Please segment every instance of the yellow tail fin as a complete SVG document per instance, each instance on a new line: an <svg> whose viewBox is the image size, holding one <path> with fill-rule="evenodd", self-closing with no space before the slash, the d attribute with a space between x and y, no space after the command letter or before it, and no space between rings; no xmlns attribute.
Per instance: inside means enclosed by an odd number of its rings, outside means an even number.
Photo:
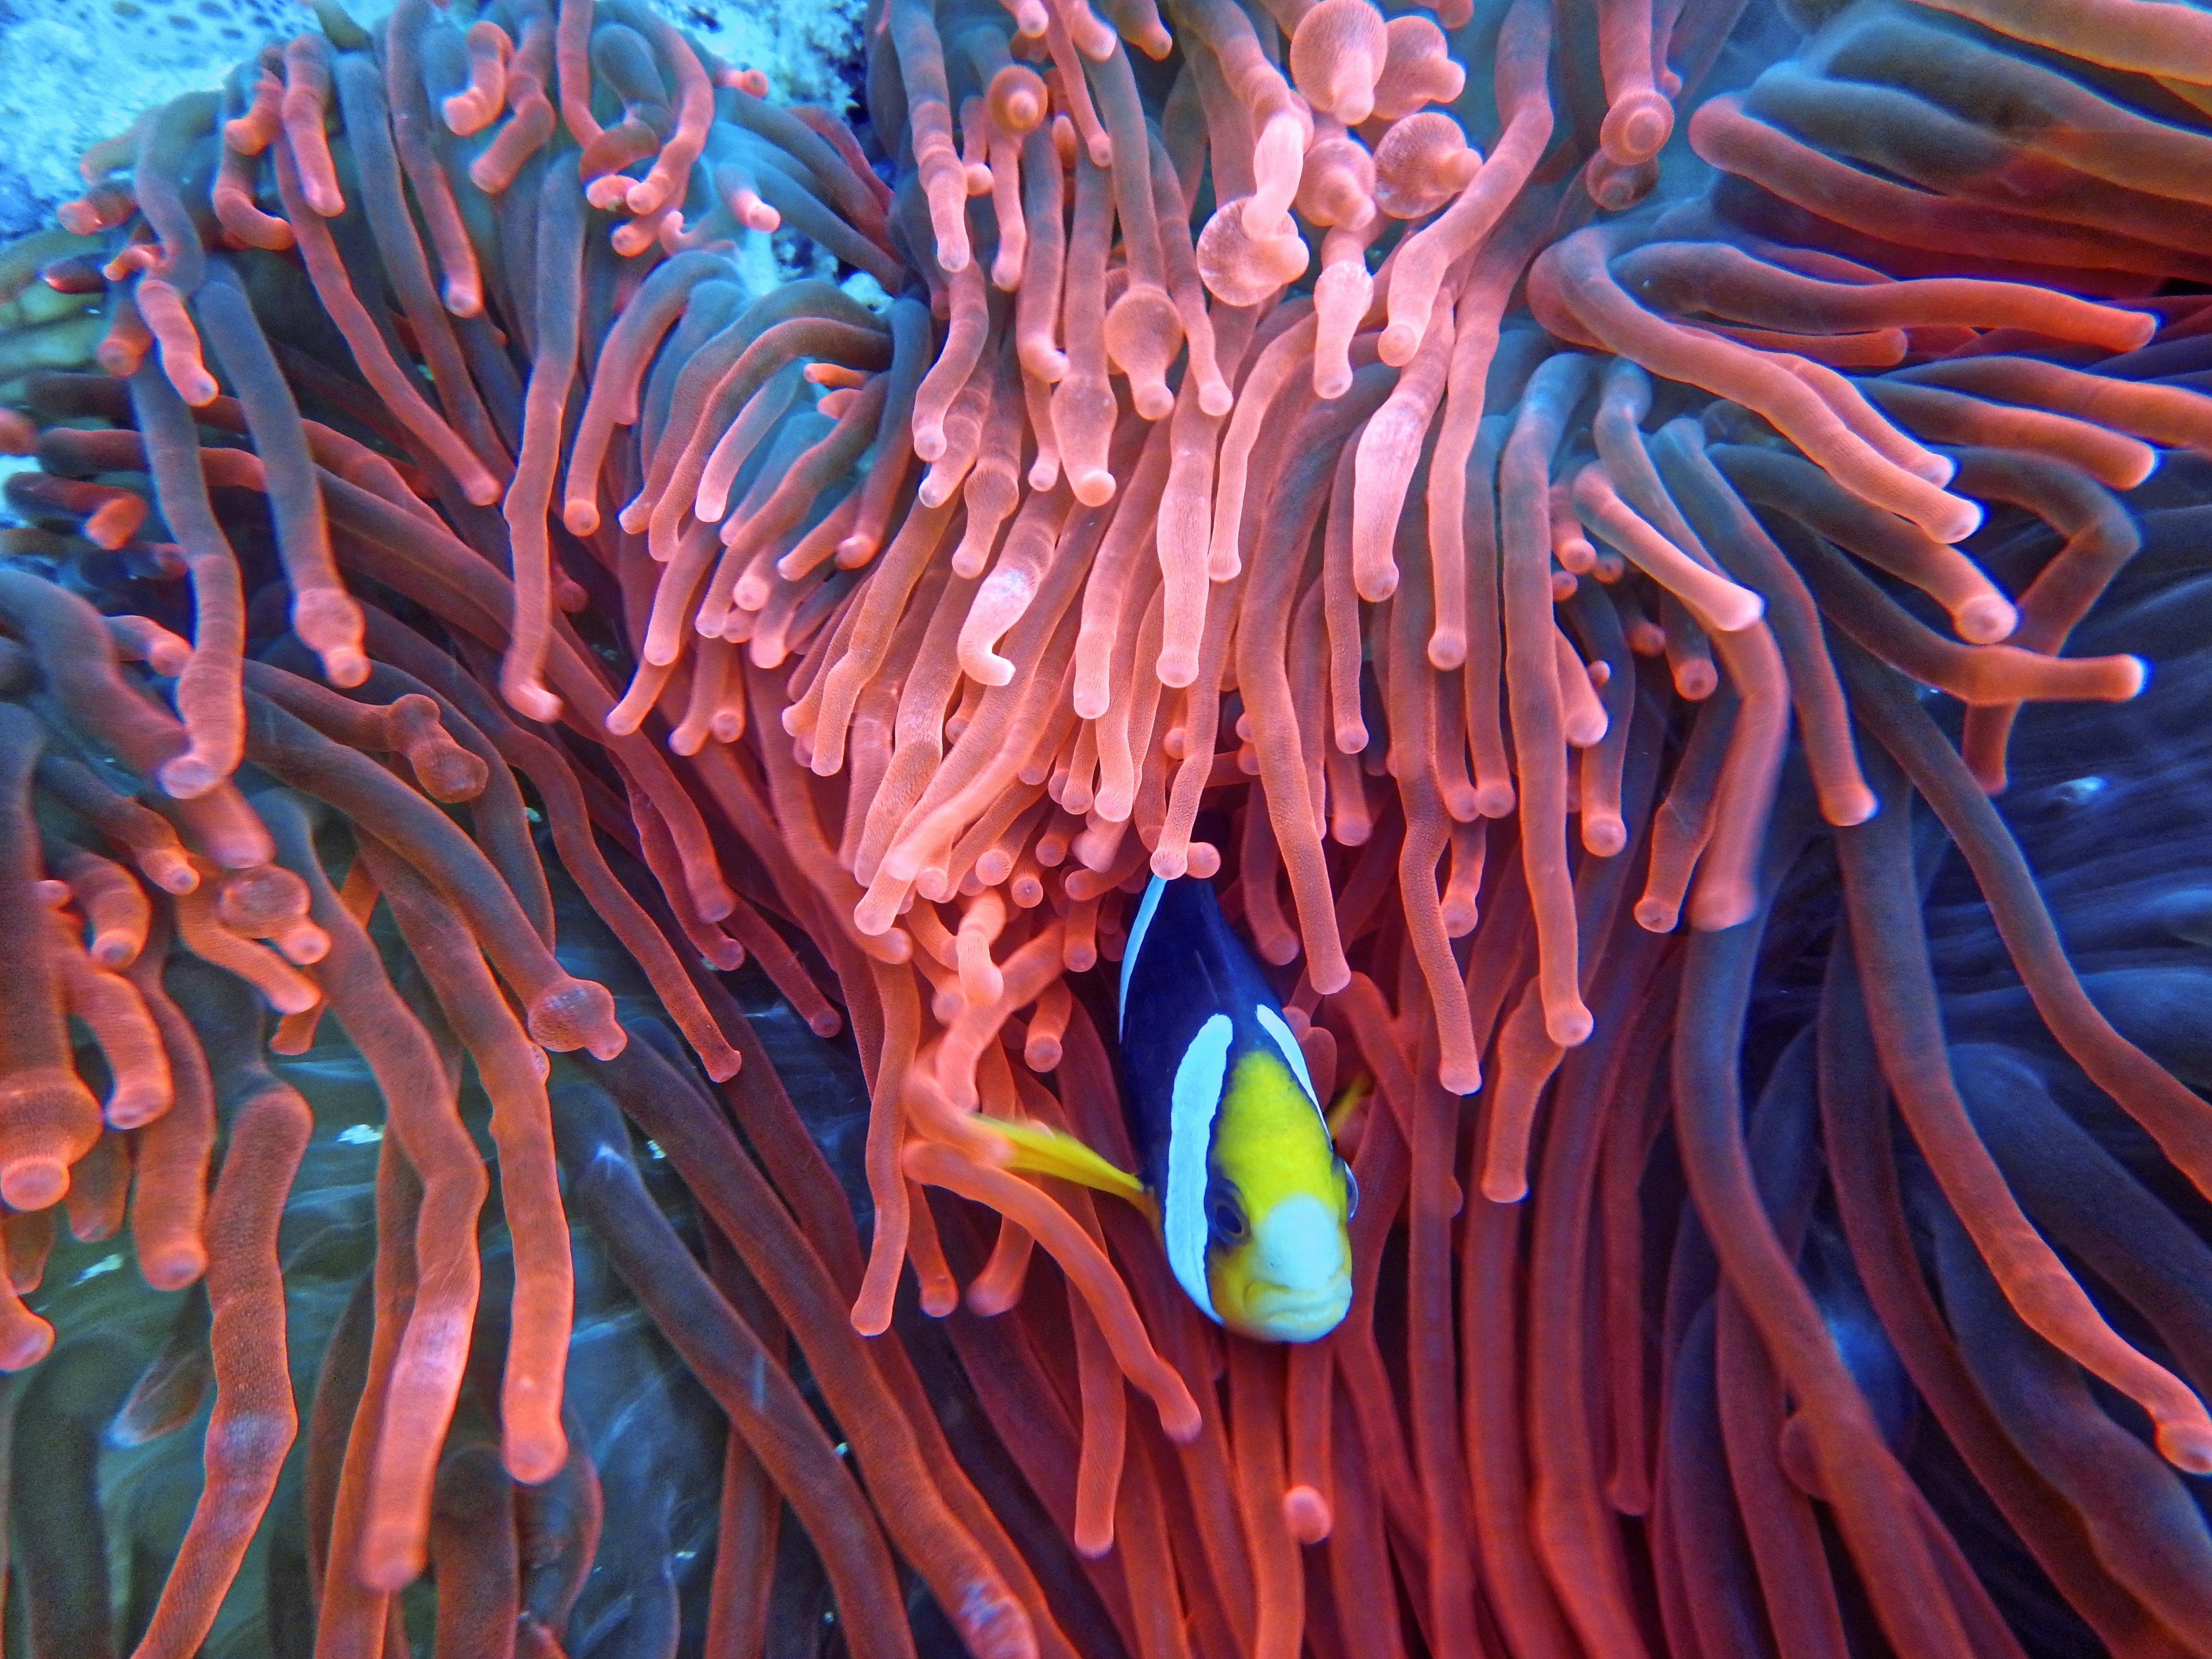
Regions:
<svg viewBox="0 0 2212 1659"><path fill-rule="evenodd" d="M1004 1137L1015 1149L1007 1168L1052 1176L1122 1198L1151 1215L1154 1200L1137 1177L1109 1162L1076 1137L1035 1121L1010 1120L978 1113L973 1121Z"/></svg>

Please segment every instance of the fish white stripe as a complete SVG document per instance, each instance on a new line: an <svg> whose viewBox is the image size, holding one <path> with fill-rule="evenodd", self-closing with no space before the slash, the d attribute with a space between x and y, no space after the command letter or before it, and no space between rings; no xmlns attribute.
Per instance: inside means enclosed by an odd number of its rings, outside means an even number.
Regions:
<svg viewBox="0 0 2212 1659"><path fill-rule="evenodd" d="M1254 1009L1256 1019L1282 1051L1287 1064L1311 1102L1318 1108L1317 1094L1301 1048L1286 1021L1266 1005L1259 1004Z"/></svg>
<svg viewBox="0 0 2212 1659"><path fill-rule="evenodd" d="M1209 1317L1219 1322L1210 1294L1206 1261L1209 1236L1206 1204L1212 1127L1222 1093L1233 1028L1228 1015L1217 1013L1205 1022L1179 1061L1173 1083L1164 1200L1162 1208L1163 1232L1171 1268L1189 1297Z"/></svg>
<svg viewBox="0 0 2212 1659"><path fill-rule="evenodd" d="M1133 974L1164 888L1164 880L1155 874L1149 882L1125 945L1121 961L1117 1006L1117 1019L1126 1016L1126 1004Z"/></svg>

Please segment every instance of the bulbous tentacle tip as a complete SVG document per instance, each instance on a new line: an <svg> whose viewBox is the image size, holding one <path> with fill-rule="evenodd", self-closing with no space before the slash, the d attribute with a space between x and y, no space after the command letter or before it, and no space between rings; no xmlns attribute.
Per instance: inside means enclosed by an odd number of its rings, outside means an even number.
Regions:
<svg viewBox="0 0 2212 1659"><path fill-rule="evenodd" d="M1201 230L1195 250L1199 271L1206 290L1227 306L1255 305L1304 273L1310 261L1309 251L1287 216L1278 214L1255 229L1249 206L1257 198L1243 197L1220 206Z"/></svg>
<svg viewBox="0 0 2212 1659"><path fill-rule="evenodd" d="M1077 500L1087 507L1104 507L1113 500L1116 490L1116 483L1111 473L1101 469L1092 469L1079 471L1071 466L1068 472L1069 485Z"/></svg>
<svg viewBox="0 0 2212 1659"><path fill-rule="evenodd" d="M1470 182L1482 164L1481 153L1470 147L1458 122L1440 111L1424 111L1395 121L1376 143L1373 165L1375 204L1388 216L1405 219L1419 217L1442 205Z"/></svg>
<svg viewBox="0 0 2212 1659"><path fill-rule="evenodd" d="M1352 975L1348 964L1345 963L1340 951L1332 961L1325 963L1317 958L1310 960L1306 975L1315 991L1324 997L1343 991L1351 982Z"/></svg>
<svg viewBox="0 0 2212 1659"><path fill-rule="evenodd" d="M526 1486L538 1486L556 1477L566 1464L569 1452L568 1439L556 1423L545 1431L523 1432L510 1429L503 1439L502 1465L515 1481Z"/></svg>
<svg viewBox="0 0 2212 1659"><path fill-rule="evenodd" d="M2161 1455L2176 1468L2191 1475L2212 1474L2212 1423L2207 1423L2201 1406L2192 1416L2161 1422L2156 1431L2156 1443Z"/></svg>
<svg viewBox="0 0 2212 1659"><path fill-rule="evenodd" d="M1509 1170L1495 1171L1486 1170L1479 1188L1485 1200L1492 1204L1506 1205L1517 1204L1525 1200L1529 1191L1525 1174L1519 1165Z"/></svg>
<svg viewBox="0 0 2212 1659"><path fill-rule="evenodd" d="M196 748L164 764L156 773L156 782L167 797L180 801L196 799L213 790L229 775Z"/></svg>
<svg viewBox="0 0 2212 1659"><path fill-rule="evenodd" d="M2014 606L2000 597L1993 595L1973 598L1962 605L1954 621L1960 638L1975 644L1992 644L2010 637L2017 626L2018 614Z"/></svg>
<svg viewBox="0 0 2212 1659"><path fill-rule="evenodd" d="M1601 128L1600 144L1606 155L1620 167L1633 167L1656 156L1672 135L1675 117L1672 105L1652 87L1630 91L1610 106Z"/></svg>
<svg viewBox="0 0 2212 1659"><path fill-rule="evenodd" d="M447 805L465 803L481 796L489 781L489 768L478 757L457 749L428 755L415 769L418 783L432 799Z"/></svg>
<svg viewBox="0 0 2212 1659"><path fill-rule="evenodd" d="M1285 1521L1293 1537L1302 1544L1313 1545L1325 1541L1333 1529L1333 1511L1326 1498L1312 1486L1297 1484L1286 1488L1282 1498Z"/></svg>
<svg viewBox="0 0 2212 1659"><path fill-rule="evenodd" d="M159 1117L173 1102L169 1088L155 1081L143 1084L118 1084L105 1107L104 1118L109 1127L118 1130L129 1130L140 1127Z"/></svg>
<svg viewBox="0 0 2212 1659"><path fill-rule="evenodd" d="M427 1565L426 1528L416 1525L410 1518L404 1516L382 1523L373 1518L362 1542L357 1569L361 1583L371 1591L396 1595L421 1576Z"/></svg>
<svg viewBox="0 0 2212 1659"><path fill-rule="evenodd" d="M507 702L527 719L544 724L550 724L559 720L563 706L562 700L543 686L532 681L502 678L501 690Z"/></svg>
<svg viewBox="0 0 2212 1659"><path fill-rule="evenodd" d="M1594 1029L1594 1019L1589 1009L1578 998L1571 998L1555 1006L1547 1006L1545 1014L1545 1027L1547 1038L1556 1046L1564 1048L1577 1047L1589 1039Z"/></svg>
<svg viewBox="0 0 2212 1659"><path fill-rule="evenodd" d="M179 1291L198 1281L205 1273L209 1261L204 1245L197 1238L177 1241L152 1250L141 1250L139 1263L142 1275L149 1287L161 1291Z"/></svg>
<svg viewBox="0 0 2212 1659"><path fill-rule="evenodd" d="M1986 514L1979 503L1960 497L1946 496L1919 521L1921 527L1939 541L1951 545L1965 540L1980 528Z"/></svg>
<svg viewBox="0 0 2212 1659"><path fill-rule="evenodd" d="M1605 212L1624 213L1645 199L1657 185L1658 171L1656 159L1626 166L1618 165L1602 152L1592 157L1583 176L1584 189L1593 202Z"/></svg>
<svg viewBox="0 0 2212 1659"><path fill-rule="evenodd" d="M1376 107L1376 84L1389 55L1389 37L1382 15L1366 0L1322 0L1301 18L1292 35L1290 57L1293 82L1313 107L1351 126L1366 120Z"/></svg>
<svg viewBox="0 0 2212 1659"><path fill-rule="evenodd" d="M1139 417L1148 422L1157 422L1166 418L1172 413L1175 404L1175 396L1164 381L1155 381L1133 389L1133 404Z"/></svg>
<svg viewBox="0 0 2212 1659"><path fill-rule="evenodd" d="M1197 1439L1202 1429L1203 1422L1198 1405L1185 1391L1179 1396L1157 1401L1162 1430L1172 1443L1178 1445L1190 1444Z"/></svg>
<svg viewBox="0 0 2212 1659"><path fill-rule="evenodd" d="M1016 349L1018 359L1024 371L1048 386L1054 386L1066 377L1069 368L1069 361L1066 354L1053 344L1049 337L1031 335L1018 338ZM921 454L917 445L916 454ZM934 459L923 455L924 459Z"/></svg>
<svg viewBox="0 0 2212 1659"><path fill-rule="evenodd" d="M1677 694L1687 702L1701 702L1709 697L1718 689L1719 680L1717 672L1711 662L1702 659L1692 659L1678 665L1674 676Z"/></svg>
<svg viewBox="0 0 2212 1659"><path fill-rule="evenodd" d="M332 685L345 689L358 687L368 678L371 665L368 656L357 648L339 646L320 653L325 678Z"/></svg>
<svg viewBox="0 0 2212 1659"><path fill-rule="evenodd" d="M1838 790L1834 800L1822 800L1822 815L1826 822L1837 828L1850 827L1870 821L1880 810L1879 799L1871 791L1862 785Z"/></svg>
<svg viewBox="0 0 2212 1659"><path fill-rule="evenodd" d="M559 1053L583 1049L602 1060L615 1059L623 1051L629 1038L617 1019L612 994L599 982L562 976L530 1000L526 1023L532 1038L544 1048Z"/></svg>
<svg viewBox="0 0 2212 1659"><path fill-rule="evenodd" d="M1395 562L1383 562L1359 574L1357 587L1359 599L1370 603L1380 603L1389 599L1398 589L1401 574Z"/></svg>
<svg viewBox="0 0 2212 1659"><path fill-rule="evenodd" d="M0 1165L0 1196L13 1210L28 1212L47 1209L67 1195L70 1183L67 1162L49 1155L20 1157Z"/></svg>
<svg viewBox="0 0 2212 1659"><path fill-rule="evenodd" d="M1625 849L1627 840L1626 823L1617 817L1602 818L1586 811L1583 836L1584 848L1597 857L1613 857Z"/></svg>
<svg viewBox="0 0 2212 1659"><path fill-rule="evenodd" d="M1908 471L1940 489L1948 487L1956 473L1956 462L1949 457L1932 451L1923 451L1906 457L1904 464Z"/></svg>
<svg viewBox="0 0 2212 1659"><path fill-rule="evenodd" d="M1049 96L1043 79L1026 65L1010 64L996 71L985 96L993 120L1013 137L1023 137L1040 125L1049 111Z"/></svg>
<svg viewBox="0 0 2212 1659"><path fill-rule="evenodd" d="M179 896L194 892L199 884L199 874L182 858L165 856L156 853L145 856L141 865L142 872L161 890L173 896Z"/></svg>
<svg viewBox="0 0 2212 1659"><path fill-rule="evenodd" d="M55 1339L54 1328L43 1318L18 1306L6 1321L4 1330L0 1330L0 1373L23 1370L41 1362L52 1351Z"/></svg>

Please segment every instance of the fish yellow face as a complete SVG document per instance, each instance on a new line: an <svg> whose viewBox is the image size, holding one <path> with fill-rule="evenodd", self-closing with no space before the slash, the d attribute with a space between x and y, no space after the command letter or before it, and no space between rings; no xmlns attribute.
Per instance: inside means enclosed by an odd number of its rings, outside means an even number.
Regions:
<svg viewBox="0 0 2212 1659"><path fill-rule="evenodd" d="M1347 1218L1352 1204L1350 1179L1315 1103L1280 1058L1258 1048L1239 1057L1224 1089L1214 1124L1206 1195L1206 1279L1214 1312L1226 1328L1258 1340L1294 1342L1315 1340L1335 1328L1348 1310L1352 1291Z"/></svg>

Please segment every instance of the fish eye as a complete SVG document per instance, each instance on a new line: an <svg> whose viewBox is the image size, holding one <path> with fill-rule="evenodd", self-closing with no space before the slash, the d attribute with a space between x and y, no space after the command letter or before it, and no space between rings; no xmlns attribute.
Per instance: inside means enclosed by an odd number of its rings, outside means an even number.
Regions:
<svg viewBox="0 0 2212 1659"><path fill-rule="evenodd" d="M1348 1164L1340 1158L1337 1162L1343 1176L1346 1194L1346 1213L1347 1219L1357 1215L1359 1199L1359 1189L1357 1179Z"/></svg>
<svg viewBox="0 0 2212 1659"><path fill-rule="evenodd" d="M1206 1201L1206 1216L1210 1232L1216 1242L1231 1244L1240 1243L1246 1233L1246 1219L1236 1194L1225 1182L1217 1179L1212 1185Z"/></svg>

